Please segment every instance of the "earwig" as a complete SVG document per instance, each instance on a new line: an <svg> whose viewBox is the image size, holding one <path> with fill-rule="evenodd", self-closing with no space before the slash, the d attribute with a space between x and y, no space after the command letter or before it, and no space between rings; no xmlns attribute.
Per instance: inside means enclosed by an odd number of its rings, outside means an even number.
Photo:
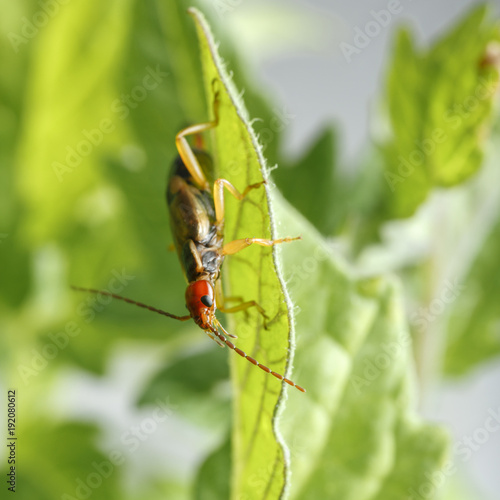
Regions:
<svg viewBox="0 0 500 500"><path fill-rule="evenodd" d="M192 149L185 137L192 135L198 137L202 132L215 128L218 124L219 95L216 91L213 105L214 121L190 126L180 131L176 137L176 145L179 155L173 163L169 177L166 196L170 217L170 223L175 245L184 275L188 283L185 295L186 305L190 315L178 316L136 301L106 291L72 286L74 290L100 294L121 300L180 321L186 321L192 318L220 347L226 346L265 372L303 392L307 391L289 379L265 366L234 345L227 337L238 338L225 330L215 316L216 309L226 313L242 311L254 307L266 319L265 310L255 301L242 302L234 307L225 307L220 278L221 266L226 255L233 255L253 244L264 246L271 246L300 239L300 237L289 237L272 240L257 238L245 238L224 243L223 235L224 219L224 188L238 200L243 200L248 193L263 186L265 181L249 185L241 194L227 179L217 178L211 187L204 172L211 168L211 157L201 149Z"/></svg>

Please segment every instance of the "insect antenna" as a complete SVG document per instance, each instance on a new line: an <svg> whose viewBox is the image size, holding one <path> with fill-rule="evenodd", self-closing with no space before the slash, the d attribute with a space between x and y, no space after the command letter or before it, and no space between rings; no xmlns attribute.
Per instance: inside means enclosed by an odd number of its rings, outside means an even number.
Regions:
<svg viewBox="0 0 500 500"><path fill-rule="evenodd" d="M215 335L231 349L238 353L242 357L246 359L251 363L260 368L267 373L269 373L278 379L284 381L288 384L294 387L300 391L305 393L306 389L294 383L294 382L280 374L271 370L271 369L266 366L261 364L256 360L248 355L243 351L235 346L232 342L226 339L225 336L218 331L214 328L212 331ZM215 321L217 325L224 333L224 334L229 335L226 331L222 326L218 320Z"/></svg>
<svg viewBox="0 0 500 500"><path fill-rule="evenodd" d="M117 299L121 300L139 307L144 308L157 313L180 321L186 321L192 318L189 316L177 316L164 311L134 300L105 291L95 289L78 287L76 286L71 286L72 290L86 292L108 296Z"/></svg>

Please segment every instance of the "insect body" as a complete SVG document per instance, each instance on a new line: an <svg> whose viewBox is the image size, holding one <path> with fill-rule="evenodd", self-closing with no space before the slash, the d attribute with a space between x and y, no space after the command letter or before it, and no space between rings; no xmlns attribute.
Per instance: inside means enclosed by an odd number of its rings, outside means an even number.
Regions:
<svg viewBox="0 0 500 500"><path fill-rule="evenodd" d="M237 253L252 244L268 246L295 240L300 238L285 238L273 240L257 238L245 238L225 243L223 238L224 218L224 188L240 201L252 190L261 187L266 181L250 185L241 194L228 180L220 178L215 180L212 189L205 172L211 172L211 159L207 152L191 148L186 138L190 135L196 135L217 126L219 101L217 92L214 101L214 120L207 123L193 125L182 130L176 135L176 144L179 154L173 164L168 181L167 196L171 227L178 256L188 284L185 295L186 305L189 312L188 316L176 316L135 301L106 292L101 292L91 289L76 289L115 297L181 321L192 319L215 341L222 347L227 346L266 372L304 392L303 388L249 356L226 338L237 338L226 331L215 316L216 309L227 313L241 311L254 307L266 318L264 309L255 301L242 302L234 307L226 308L220 280L220 269L225 256Z"/></svg>

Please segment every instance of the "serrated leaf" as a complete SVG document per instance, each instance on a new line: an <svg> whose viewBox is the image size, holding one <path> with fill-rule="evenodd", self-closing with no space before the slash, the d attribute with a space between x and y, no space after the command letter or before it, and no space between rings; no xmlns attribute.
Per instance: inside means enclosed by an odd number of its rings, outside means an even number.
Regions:
<svg viewBox="0 0 500 500"><path fill-rule="evenodd" d="M285 487L285 456L275 430L275 417L282 390L278 381L230 352L234 394L232 480L231 498L278 498ZM275 266L275 254L270 248L254 246L226 260L223 273L226 293L247 300L256 300L265 310L269 318L266 330L257 311L236 315L229 323L230 331L238 335L237 346L273 370L285 375L291 354L289 316L280 278ZM198 29L204 78L208 103L214 102L214 88L220 95L219 124L214 131L214 152L217 168L216 175L227 179L241 191L248 185L262 181L266 175L265 162L243 106L218 55L209 27L199 12L193 9L189 11L194 18ZM270 238L274 236L267 189L254 190L240 203L226 196L225 242L240 238L251 237ZM261 463L265 455L267 464Z"/></svg>
<svg viewBox="0 0 500 500"><path fill-rule="evenodd" d="M381 147L385 157L385 175L386 182L383 199L384 211L387 218L409 217L427 197L432 188L439 186L448 187L463 182L478 170L482 163L486 138L491 125L490 121L499 79L498 67L485 62L489 44L497 42L499 38L498 28L486 19L487 10L484 5L476 8L457 26L427 51L418 51L409 32L403 28L398 35L393 59L389 70L387 96L390 121L391 138Z"/></svg>

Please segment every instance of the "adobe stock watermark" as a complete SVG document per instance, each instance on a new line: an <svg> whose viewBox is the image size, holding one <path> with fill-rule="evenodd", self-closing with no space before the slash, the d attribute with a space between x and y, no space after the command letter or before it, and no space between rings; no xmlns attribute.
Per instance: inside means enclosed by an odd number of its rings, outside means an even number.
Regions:
<svg viewBox="0 0 500 500"><path fill-rule="evenodd" d="M160 399L155 400L156 405L149 417L142 420L139 425L132 425L120 435L120 441L126 452L114 450L107 454L107 459L100 462L94 461L90 464L91 471L84 477L76 477L75 482L74 491L70 494L66 493L61 496L61 500L84 500L90 498L94 491L100 487L108 478L112 476L116 469L123 465L126 461L126 456L138 450L142 443L148 440L157 430L161 424L171 417L176 407L170 403L167 397L166 403Z"/></svg>
<svg viewBox="0 0 500 500"><path fill-rule="evenodd" d="M56 161L52 162L52 168L59 182L61 182L66 174L74 171L82 162L84 158L89 156L93 151L103 143L105 136L113 133L116 129L116 120L124 121L129 115L131 110L138 107L141 103L147 99L148 95L158 87L169 74L163 71L158 64L154 70L151 66L146 67L146 73L142 79L141 84L135 86L126 94L122 94L111 103L111 117L104 118L93 128L89 130L85 129L81 130L82 138L76 145L66 147L66 154L64 162Z"/></svg>
<svg viewBox="0 0 500 500"><path fill-rule="evenodd" d="M436 127L421 140L415 139L415 148L406 156L398 156L398 162L396 172L385 171L384 175L391 191L394 192L398 184L402 183L412 175L416 169L423 168L427 158L435 152L439 145L447 141L450 137L442 127ZM499 82L498 78L492 73L488 80L485 78L481 78L473 93L465 98L462 103L456 103L451 107L445 111L441 119L443 123L447 125L447 128L453 131L465 126L465 120L475 111L482 101L491 98L497 92Z"/></svg>
<svg viewBox="0 0 500 500"><path fill-rule="evenodd" d="M249 478L248 484L253 486L258 490L264 491L269 482L269 478L274 476L275 470L275 464L272 462L268 462L265 466L261 467L258 472L253 473ZM304 438L298 439L295 435L291 442L287 443L289 458L293 460L294 459L302 456L307 449L308 440ZM237 496L238 500L252 500L256 497L245 492L244 492Z"/></svg>
<svg viewBox="0 0 500 500"><path fill-rule="evenodd" d="M403 355L407 355L408 348L412 341L410 333L406 331L399 339L391 342L381 343L379 352L374 356L365 357L362 361L361 375L352 375L350 379L350 383L352 387L357 394L361 394L363 390L371 386L372 383L379 378L381 374L392 366L396 359Z"/></svg>
<svg viewBox="0 0 500 500"><path fill-rule="evenodd" d="M36 377L48 366L49 362L56 358L62 350L68 346L71 340L81 334L82 329L77 322L72 320L67 322L62 330L58 332L48 334L49 340L39 349L35 348L31 350L31 360L29 365L20 364L17 368L17 372L26 386L32 377ZM95 294L87 294L85 298L77 307L77 313L83 320L87 324L93 321L97 312L100 312L113 300L112 297ZM135 276L128 275L124 269L120 272L114 270L110 273L114 276L109 281L106 288L103 291L119 294Z"/></svg>
<svg viewBox="0 0 500 500"><path fill-rule="evenodd" d="M251 486L254 493L251 493L244 491L238 494L236 497L237 500L254 500L261 497L266 498L264 497L268 495L259 495L255 493L255 491L265 492L270 480L276 472L276 465L273 461L269 461L258 470L258 471L251 474L248 479L247 484Z"/></svg>
<svg viewBox="0 0 500 500"><path fill-rule="evenodd" d="M220 19L222 20L225 15L232 12L239 6L242 4L243 0L212 0L212 4Z"/></svg>
<svg viewBox="0 0 500 500"><path fill-rule="evenodd" d="M466 287L455 279L455 281L446 280L437 297L432 300L426 308L422 307L410 315L410 321L419 331L425 331L429 325L437 319L437 317L444 313L448 306L454 302Z"/></svg>
<svg viewBox="0 0 500 500"><path fill-rule="evenodd" d="M470 435L465 435L453 445L454 457L464 463L468 462L480 449L485 444L490 441L493 435L500 431L500 406L496 409L490 408L487 410L488 415L481 426L476 428ZM413 486L408 489L408 493L407 500L427 500L435 497L437 492L445 483L447 479L458 472L458 468L456 461L450 460L440 469L431 472L427 471L424 475L426 480L417 486Z"/></svg>
<svg viewBox="0 0 500 500"><path fill-rule="evenodd" d="M347 62L350 63L355 55L359 55L363 50L371 44L372 40L378 36L384 29L388 27L395 17L403 12L403 6L400 0L390 0L385 9L377 11L371 9L370 14L372 19L366 23L363 27L354 26L354 35L351 43L344 41L338 44ZM405 0L409 3L413 0Z"/></svg>
<svg viewBox="0 0 500 500"><path fill-rule="evenodd" d="M59 13L61 6L70 3L71 0L40 0L38 3L39 9L29 18L24 15L21 19L22 24L20 29L20 33L8 32L7 36L15 53L19 52L21 46L28 44L30 40L36 37L42 28L43 28Z"/></svg>
<svg viewBox="0 0 500 500"><path fill-rule="evenodd" d="M320 263L328 258L328 252L323 246L317 246L312 254L312 255L305 257L300 264L294 264L291 269L291 273L290 278L287 279L286 284L288 290L291 296L293 296L295 290L299 289L303 282L311 278L312 275L317 272Z"/></svg>
<svg viewBox="0 0 500 500"><path fill-rule="evenodd" d="M407 332L396 341L394 341L380 344L379 352L374 356L365 357L362 361L361 373L351 377L350 383L354 390L359 394L368 387L386 370L390 368L399 357L406 354L412 341L411 334ZM417 311L410 315L410 323L421 331L425 331L428 326L444 313L447 307L454 302L466 287L457 281L453 282L446 280L439 293L430 303L426 308L422 307Z"/></svg>
<svg viewBox="0 0 500 500"><path fill-rule="evenodd" d="M274 116L270 119L269 126L258 130L259 143L264 151L270 143L274 140L276 133L282 132L296 117L296 115L289 112L287 108L283 105L282 109L275 107L273 110Z"/></svg>

